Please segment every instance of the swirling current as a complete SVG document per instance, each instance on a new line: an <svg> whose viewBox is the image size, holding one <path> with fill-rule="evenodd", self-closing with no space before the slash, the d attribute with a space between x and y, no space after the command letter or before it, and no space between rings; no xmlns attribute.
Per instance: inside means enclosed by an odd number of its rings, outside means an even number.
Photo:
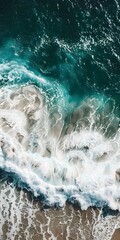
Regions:
<svg viewBox="0 0 120 240"><path fill-rule="evenodd" d="M4 205L5 197L5 189L8 188L10 193L14 192L14 199L20 188L21 196L30 193L41 202L44 207L55 208L64 207L68 204L72 204L83 210L91 208L105 209L106 215L111 214L115 217L119 215L120 205L120 106L119 102L120 96L120 5L119 0L110 1L106 0L79 0L43 0L9 0L0 1L0 163L1 205ZM47 230L47 237L42 229L40 238L34 238L31 234L31 239L100 239L102 235L98 236L93 234L89 237L81 235L71 238L69 226L67 233L63 238L58 234L58 238L54 234ZM2 227L1 233L2 239L30 239L29 230L24 230L27 235L15 235L17 230L11 230L10 234ZM5 225L5 214L1 212L1 226ZM103 233L103 239L111 239L112 234L106 237ZM6 193L6 203L11 197ZM25 199L20 201L21 206ZM96 216L101 216L95 211Z"/></svg>

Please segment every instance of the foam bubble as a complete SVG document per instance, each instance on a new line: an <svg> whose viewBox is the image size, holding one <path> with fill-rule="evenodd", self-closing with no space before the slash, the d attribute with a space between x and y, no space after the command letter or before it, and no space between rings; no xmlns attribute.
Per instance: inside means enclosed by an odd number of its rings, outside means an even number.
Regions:
<svg viewBox="0 0 120 240"><path fill-rule="evenodd" d="M17 86L9 87L4 87L0 89L0 166L4 171L13 172L19 176L22 182L24 182L29 186L36 196L40 195L44 196L44 202L49 205L53 205L57 203L60 206L64 205L65 201L68 200L72 202L77 202L84 209L95 205L100 206L107 204L114 209L120 209L119 198L120 198L119 191L119 162L120 154L119 150L120 140L119 131L117 126L108 138L106 134L106 120L111 113L108 108L105 115L105 108L100 110L101 106L101 101L94 98L84 100L71 116L71 120L65 123L65 115L61 111L61 107L59 110L51 109L53 106L48 104L48 100L43 91L32 85L18 87ZM98 125L98 118L104 120ZM112 123L108 119L108 125L112 127ZM117 123L116 119L112 111L112 116Z"/></svg>

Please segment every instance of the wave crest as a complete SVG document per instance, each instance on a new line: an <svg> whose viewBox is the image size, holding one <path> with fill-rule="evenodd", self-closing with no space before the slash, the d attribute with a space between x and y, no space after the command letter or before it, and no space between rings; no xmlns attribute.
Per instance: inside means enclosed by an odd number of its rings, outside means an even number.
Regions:
<svg viewBox="0 0 120 240"><path fill-rule="evenodd" d="M119 124L119 120L116 116L110 100L105 100L103 106L103 100L93 97L83 100L77 108L73 109L72 113L66 118L65 113L60 112L60 108L58 107L59 111L54 109L54 105L48 104L48 99L41 90L33 85L28 84L20 87L15 86L9 87L2 87L0 90L0 167L7 172L13 172L19 176L22 182L26 183L36 195L42 195L44 198L44 203L50 205L57 204L61 206L68 200L72 202L77 202L83 209L95 205L99 206L107 204L114 209L119 209L119 165L120 154L119 149L120 143Z"/></svg>

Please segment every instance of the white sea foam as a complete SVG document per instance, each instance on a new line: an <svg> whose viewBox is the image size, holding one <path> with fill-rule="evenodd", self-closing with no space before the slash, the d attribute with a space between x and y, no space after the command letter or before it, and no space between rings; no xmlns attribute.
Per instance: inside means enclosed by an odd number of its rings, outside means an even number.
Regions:
<svg viewBox="0 0 120 240"><path fill-rule="evenodd" d="M66 124L64 116L60 112L60 107L58 112L51 111L48 107L47 99L36 86L26 84L26 86L1 87L0 92L0 166L3 170L16 173L23 182L27 183L36 196L41 195L45 197L45 203L51 205L57 204L61 206L68 200L72 202L77 202L84 209L94 205L100 206L107 203L113 209L120 209L120 205L119 201L120 197L120 173L119 169L120 153L120 140L119 127L117 124L118 119L113 113L109 113L107 103L107 111L105 105L103 110L98 111L98 106L101 106L101 100L89 99L84 100L71 116L71 120ZM112 128L111 134L108 138L108 132ZM105 128L107 121L107 127Z"/></svg>
<svg viewBox="0 0 120 240"><path fill-rule="evenodd" d="M40 74L38 75L33 72L34 71L29 70L24 66L21 64L14 61L9 61L11 62L1 63L0 66L0 80L5 81L9 81L9 84L13 82L15 83L19 83L20 82L22 78L27 78L25 77L29 78L29 82L31 79L38 82L39 83L43 84L47 84L47 82Z"/></svg>

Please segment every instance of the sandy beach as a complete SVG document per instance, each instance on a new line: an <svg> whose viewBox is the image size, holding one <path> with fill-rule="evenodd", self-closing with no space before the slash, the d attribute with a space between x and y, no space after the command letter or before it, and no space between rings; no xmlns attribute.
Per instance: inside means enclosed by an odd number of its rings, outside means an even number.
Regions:
<svg viewBox="0 0 120 240"><path fill-rule="evenodd" d="M118 226L120 219L119 215L115 216L109 216L103 217L100 210L93 208L89 208L86 210L81 210L77 207L72 206L72 205L67 203L64 207L59 209L51 208L45 209L42 205L38 199L32 199L31 194L26 191L19 190L14 188L11 184L9 185L6 183L1 183L1 193L0 204L1 208L0 219L0 239L3 240L28 240L26 239L33 240L82 240L98 240L102 239L107 240L120 240L120 228L115 233L115 228Z"/></svg>

